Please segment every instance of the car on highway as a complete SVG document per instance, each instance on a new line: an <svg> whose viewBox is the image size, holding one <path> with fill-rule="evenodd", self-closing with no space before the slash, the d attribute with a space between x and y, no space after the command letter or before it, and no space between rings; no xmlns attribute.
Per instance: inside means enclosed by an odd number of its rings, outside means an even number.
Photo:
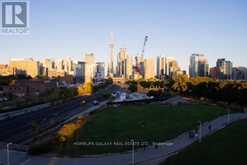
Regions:
<svg viewBox="0 0 247 165"><path fill-rule="evenodd" d="M95 100L93 101L93 105L98 105L99 103L99 101Z"/></svg>
<svg viewBox="0 0 247 165"><path fill-rule="evenodd" d="M189 138L191 139L195 137L195 132L193 131L189 131Z"/></svg>
<svg viewBox="0 0 247 165"><path fill-rule="evenodd" d="M115 93L114 91L112 94L113 97L116 97L117 95L116 91Z"/></svg>
<svg viewBox="0 0 247 165"><path fill-rule="evenodd" d="M82 105L86 104L86 100L82 100L81 102L81 106Z"/></svg>

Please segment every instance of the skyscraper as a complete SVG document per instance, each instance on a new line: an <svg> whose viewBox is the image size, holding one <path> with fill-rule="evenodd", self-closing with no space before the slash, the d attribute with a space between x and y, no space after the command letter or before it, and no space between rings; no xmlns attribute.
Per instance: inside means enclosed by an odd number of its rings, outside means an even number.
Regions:
<svg viewBox="0 0 247 165"><path fill-rule="evenodd" d="M148 58L144 60L144 79L150 79L155 77L155 63L153 58Z"/></svg>
<svg viewBox="0 0 247 165"><path fill-rule="evenodd" d="M39 62L32 59L11 59L10 62L10 67L15 68L20 71L21 71L27 75L31 76L33 78L39 75L40 75L40 71L41 71L40 67L40 63Z"/></svg>
<svg viewBox="0 0 247 165"><path fill-rule="evenodd" d="M79 83L83 83L85 80L85 62L81 61L78 61L76 64L75 70L75 74L76 82Z"/></svg>
<svg viewBox="0 0 247 165"><path fill-rule="evenodd" d="M62 59L58 59L55 64L55 66L58 72L59 71L64 71L64 60Z"/></svg>
<svg viewBox="0 0 247 165"><path fill-rule="evenodd" d="M50 70L54 70L55 68L55 61L51 59L45 59L43 63L43 65L46 69Z"/></svg>
<svg viewBox="0 0 247 165"><path fill-rule="evenodd" d="M228 61L224 58L220 58L222 59L218 59L216 63L216 68L217 66L220 70L220 73L219 78L222 79L231 79L232 77L232 68L233 66L231 61Z"/></svg>
<svg viewBox="0 0 247 165"><path fill-rule="evenodd" d="M206 58L203 54L192 54L190 58L189 71L189 73L190 77L194 77L201 76L201 77L208 76L209 68L208 62Z"/></svg>
<svg viewBox="0 0 247 165"><path fill-rule="evenodd" d="M110 33L109 49L109 55L108 70L108 74L106 74L110 77L113 77L114 75L114 68L115 66L114 67L115 54L114 56L115 52L114 38L114 34L112 33Z"/></svg>
<svg viewBox="0 0 247 165"><path fill-rule="evenodd" d="M163 57L159 56L157 57L156 66L156 74L158 78L170 77L171 78L175 75L180 71L181 71L181 70L175 58L169 57Z"/></svg>
<svg viewBox="0 0 247 165"><path fill-rule="evenodd" d="M76 65L70 57L66 58L57 60L55 64L55 69L56 67L57 71L61 72L65 72L68 75L72 75L72 77L75 73L75 69Z"/></svg>
<svg viewBox="0 0 247 165"><path fill-rule="evenodd" d="M225 69L225 78L228 79L232 79L232 69L233 65L231 61L226 61L224 71Z"/></svg>
<svg viewBox="0 0 247 165"><path fill-rule="evenodd" d="M64 61L64 70L67 74L72 75L74 75L75 68L75 64L74 64L72 59L69 57L67 58L65 58Z"/></svg>
<svg viewBox="0 0 247 165"><path fill-rule="evenodd" d="M234 67L232 70L232 79L235 80L247 80L247 68L245 67Z"/></svg>
<svg viewBox="0 0 247 165"><path fill-rule="evenodd" d="M219 79L220 77L219 78L220 74L220 69L217 67L214 67L210 68L210 77L215 79Z"/></svg>
<svg viewBox="0 0 247 165"><path fill-rule="evenodd" d="M133 79L133 60L131 55L128 55L126 60L127 64L126 77L128 79Z"/></svg>
<svg viewBox="0 0 247 165"><path fill-rule="evenodd" d="M161 61L162 59L162 57L161 56L157 56L156 63L156 76L159 78L161 78L162 75L164 75L163 65Z"/></svg>
<svg viewBox="0 0 247 165"><path fill-rule="evenodd" d="M190 57L189 72L190 77L196 77L198 74L198 56L196 54L192 54Z"/></svg>
<svg viewBox="0 0 247 165"><path fill-rule="evenodd" d="M93 81L95 74L95 63L94 54L92 53L88 54L85 54L85 83L93 82Z"/></svg>
<svg viewBox="0 0 247 165"><path fill-rule="evenodd" d="M122 77L128 79L130 79L132 76L132 71L133 73L132 68L133 66L132 61L132 57L128 55L127 49L125 48L120 48L120 51L118 55L117 70L117 76Z"/></svg>
<svg viewBox="0 0 247 165"><path fill-rule="evenodd" d="M97 62L96 65L96 69L95 78L96 82L103 80L105 77L105 63L103 62Z"/></svg>

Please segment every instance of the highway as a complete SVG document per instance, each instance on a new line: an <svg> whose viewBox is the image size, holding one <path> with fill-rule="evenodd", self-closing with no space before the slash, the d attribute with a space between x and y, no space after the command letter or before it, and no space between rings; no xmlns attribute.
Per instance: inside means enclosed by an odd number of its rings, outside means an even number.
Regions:
<svg viewBox="0 0 247 165"><path fill-rule="evenodd" d="M102 96L101 91L100 91L90 96L79 97L62 104L46 108L33 112L28 113L10 118L0 121L0 141L6 142L10 142L18 144L23 144L26 140L34 137L41 133L58 125L67 119L93 106L92 102L93 100L104 101L107 99ZM109 86L102 90L105 90L109 92L116 92L120 88L115 86ZM86 100L86 104L82 106L81 105L82 100ZM36 127L36 129L33 128Z"/></svg>

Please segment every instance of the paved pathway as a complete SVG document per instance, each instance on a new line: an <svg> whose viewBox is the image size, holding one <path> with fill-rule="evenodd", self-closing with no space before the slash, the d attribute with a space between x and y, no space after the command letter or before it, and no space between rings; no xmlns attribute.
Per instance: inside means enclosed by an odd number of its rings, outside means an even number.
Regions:
<svg viewBox="0 0 247 165"><path fill-rule="evenodd" d="M79 158L67 158L47 157L43 157L39 156L31 157L21 164L24 165L83 165L81 164L90 165L125 165L132 164L132 152L128 152L123 154L99 155L85 157ZM166 142L167 145L163 145L156 148L152 146L146 148L145 150L141 149L137 150L134 155L135 164L146 165L154 165L159 163L167 158L172 155L196 141L197 141L199 137L189 138L188 132L185 132L177 137ZM222 116L210 122L202 123L202 138L217 131L223 128L229 124L236 121L243 119L247 119L247 113L234 113L236 114L226 115ZM210 125L212 125L212 129L210 131L208 127Z"/></svg>

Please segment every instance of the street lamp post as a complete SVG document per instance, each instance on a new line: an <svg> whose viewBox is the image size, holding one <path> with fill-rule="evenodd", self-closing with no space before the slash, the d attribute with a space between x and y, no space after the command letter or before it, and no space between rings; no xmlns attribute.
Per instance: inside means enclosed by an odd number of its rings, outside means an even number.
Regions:
<svg viewBox="0 0 247 165"><path fill-rule="evenodd" d="M228 125L230 122L230 110L228 109L227 122Z"/></svg>
<svg viewBox="0 0 247 165"><path fill-rule="evenodd" d="M0 165L3 165L4 160L3 153L2 155L0 150Z"/></svg>
<svg viewBox="0 0 247 165"><path fill-rule="evenodd" d="M131 140L132 144L132 165L136 164L135 163L134 156L134 139Z"/></svg>
<svg viewBox="0 0 247 165"><path fill-rule="evenodd" d="M199 121L199 143L201 143L202 137L202 123L203 122Z"/></svg>
<svg viewBox="0 0 247 165"><path fill-rule="evenodd" d="M7 165L10 165L10 150L9 152L10 145L14 144L10 142L10 143L7 144Z"/></svg>

